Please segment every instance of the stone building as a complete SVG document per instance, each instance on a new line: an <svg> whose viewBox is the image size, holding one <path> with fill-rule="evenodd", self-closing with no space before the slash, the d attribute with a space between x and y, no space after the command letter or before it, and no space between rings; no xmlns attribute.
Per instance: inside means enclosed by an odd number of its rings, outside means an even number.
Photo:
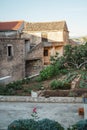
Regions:
<svg viewBox="0 0 87 130"><path fill-rule="evenodd" d="M25 77L25 47L24 42L25 40L21 38L21 34L24 27L24 22L22 21L16 21L12 22L0 22L0 77L12 76L11 77L7 82L8 82L20 79Z"/></svg>
<svg viewBox="0 0 87 130"><path fill-rule="evenodd" d="M10 81L18 80L31 75L38 74L43 67L50 64L50 56L56 55L55 54L57 51L61 57L62 54L63 56L63 49L65 45L69 43L69 32L65 21L53 22L32 23L29 23L22 21L15 21L11 22L0 22L0 77L8 76L12 76L11 77Z"/></svg>
<svg viewBox="0 0 87 130"><path fill-rule="evenodd" d="M65 21L60 21L58 22L50 22L34 23L25 23L25 29L24 27L22 38L29 38L30 40L30 49L26 56L26 76L34 74L39 72L44 66L45 65L49 65L50 63L50 56L52 56L56 54L57 51L61 57L62 54L63 56L63 51L64 45L68 44L69 42L69 32Z"/></svg>

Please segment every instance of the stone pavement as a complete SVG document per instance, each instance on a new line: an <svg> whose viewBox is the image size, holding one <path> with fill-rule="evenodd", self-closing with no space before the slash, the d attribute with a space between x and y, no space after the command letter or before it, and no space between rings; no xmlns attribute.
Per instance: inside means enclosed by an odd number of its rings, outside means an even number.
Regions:
<svg viewBox="0 0 87 130"><path fill-rule="evenodd" d="M37 108L38 116L40 117L39 119L47 118L58 121L60 123L66 128L71 125L84 118L81 116L79 116L78 112L78 108L83 107L84 107L84 104L82 103L42 103L32 102L34 103L26 102L7 102L3 101L5 102L0 102L0 130L7 130L7 126L12 122L15 120L20 119L27 119L31 118L32 109L35 107Z"/></svg>
<svg viewBox="0 0 87 130"><path fill-rule="evenodd" d="M84 105L84 110L85 114L84 115L84 119L87 119L87 103L85 104Z"/></svg>

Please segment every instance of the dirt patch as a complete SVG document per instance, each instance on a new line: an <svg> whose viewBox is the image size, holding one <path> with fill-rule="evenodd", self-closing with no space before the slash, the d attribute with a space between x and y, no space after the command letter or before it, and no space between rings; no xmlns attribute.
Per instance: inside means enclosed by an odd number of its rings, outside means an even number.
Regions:
<svg viewBox="0 0 87 130"><path fill-rule="evenodd" d="M75 89L71 90L47 90L43 91L43 96L48 97L79 97L83 96L83 94L87 93L87 89Z"/></svg>

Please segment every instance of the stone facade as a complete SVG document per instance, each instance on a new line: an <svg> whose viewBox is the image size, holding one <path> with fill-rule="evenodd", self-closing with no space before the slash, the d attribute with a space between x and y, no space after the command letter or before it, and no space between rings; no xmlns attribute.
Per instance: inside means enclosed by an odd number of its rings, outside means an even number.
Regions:
<svg viewBox="0 0 87 130"><path fill-rule="evenodd" d="M65 21L56 22L52 22L34 23L29 23L21 21L18 21L14 22L9 22L5 23L1 22L0 25L2 25L2 27L0 27L0 77L11 76L10 82L11 81L13 81L21 79L27 76L27 77L36 74L38 74L42 68L46 65L50 64L50 56L53 56L57 52L61 55L59 56L63 55L63 49L65 45L69 42L69 34L67 26ZM7 27L8 23L10 28Z"/></svg>
<svg viewBox="0 0 87 130"><path fill-rule="evenodd" d="M26 64L25 69L26 67L25 71L25 75L28 76L32 75L37 74L42 70L43 66L43 47L41 43L37 45L31 50L29 51L31 52L27 53L25 60L26 58L26 63L25 66Z"/></svg>
<svg viewBox="0 0 87 130"><path fill-rule="evenodd" d="M26 56L26 60L38 59L43 58L43 45L41 43L39 44L34 47L28 52Z"/></svg>
<svg viewBox="0 0 87 130"><path fill-rule="evenodd" d="M26 77L37 74L42 70L43 65L42 64L42 60L40 59L36 59L34 60L30 60L26 61L25 71L25 75Z"/></svg>
<svg viewBox="0 0 87 130"><path fill-rule="evenodd" d="M63 49L65 45L69 43L69 32L65 21L62 21L58 22L50 22L34 23L27 23L25 24L25 28L24 28L22 37L24 38L28 38L29 36L30 40L30 46L32 46L33 44L34 50L32 48L32 53L31 51L27 57L28 60L28 58L31 59L36 59L38 57L42 58L43 66L46 65L50 64L50 57L56 54L57 51L61 57L62 54L63 56ZM35 49L40 44L43 46L39 49Z"/></svg>
<svg viewBox="0 0 87 130"><path fill-rule="evenodd" d="M25 60L24 62L25 56L25 52L24 41L23 39L11 38L0 38L0 77L11 76L11 81L17 80L21 79L25 77Z"/></svg>

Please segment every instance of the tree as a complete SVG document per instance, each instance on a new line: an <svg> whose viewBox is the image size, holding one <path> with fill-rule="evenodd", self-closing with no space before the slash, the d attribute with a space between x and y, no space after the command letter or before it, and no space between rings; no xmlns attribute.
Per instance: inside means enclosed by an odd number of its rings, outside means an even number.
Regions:
<svg viewBox="0 0 87 130"><path fill-rule="evenodd" d="M64 55L65 63L67 63L67 65L73 67L77 69L80 69L84 66L86 69L87 61L87 43L84 43L86 44L76 46L66 45L64 51Z"/></svg>

